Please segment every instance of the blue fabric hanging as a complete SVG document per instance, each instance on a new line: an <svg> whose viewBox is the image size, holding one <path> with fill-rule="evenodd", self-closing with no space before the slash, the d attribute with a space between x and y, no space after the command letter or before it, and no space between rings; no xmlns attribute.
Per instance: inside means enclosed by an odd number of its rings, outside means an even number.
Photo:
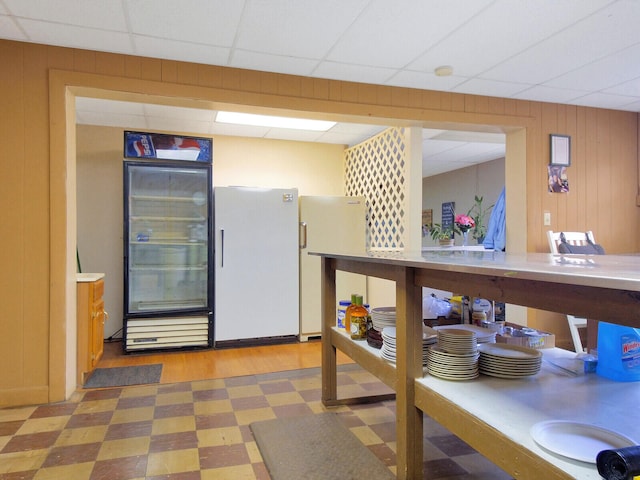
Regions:
<svg viewBox="0 0 640 480"><path fill-rule="evenodd" d="M491 214L487 229L487 233L483 242L483 246L487 249L491 249L501 251L505 251L506 241L506 221L505 212L506 207L505 196L506 188L504 187L494 206Z"/></svg>

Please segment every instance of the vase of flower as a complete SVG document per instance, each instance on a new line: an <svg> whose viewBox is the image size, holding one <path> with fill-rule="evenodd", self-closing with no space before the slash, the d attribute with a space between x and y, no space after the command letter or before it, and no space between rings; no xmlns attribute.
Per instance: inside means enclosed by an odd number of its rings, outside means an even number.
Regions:
<svg viewBox="0 0 640 480"><path fill-rule="evenodd" d="M493 204L486 208L483 207L483 197L481 196L475 195L474 200L474 204L467 213L474 221L475 225L471 230L471 234L472 238L476 239L478 244L482 244L486 235L487 231L486 217L494 206Z"/></svg>
<svg viewBox="0 0 640 480"><path fill-rule="evenodd" d="M457 227L462 234L463 242L462 246L468 246L468 238L469 230L475 226L475 221L468 215L459 214L455 216L455 223Z"/></svg>

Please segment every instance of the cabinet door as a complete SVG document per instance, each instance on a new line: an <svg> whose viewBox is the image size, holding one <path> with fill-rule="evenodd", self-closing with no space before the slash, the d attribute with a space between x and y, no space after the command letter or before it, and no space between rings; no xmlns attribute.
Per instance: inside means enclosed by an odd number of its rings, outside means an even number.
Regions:
<svg viewBox="0 0 640 480"><path fill-rule="evenodd" d="M102 356L104 345L104 323L105 319L104 302L102 298L94 303L91 316L91 350L90 355L91 369L95 368Z"/></svg>

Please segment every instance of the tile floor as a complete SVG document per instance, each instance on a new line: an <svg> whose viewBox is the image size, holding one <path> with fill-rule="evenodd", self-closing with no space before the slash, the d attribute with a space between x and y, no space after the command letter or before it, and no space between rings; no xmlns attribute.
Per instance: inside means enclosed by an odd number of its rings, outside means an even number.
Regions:
<svg viewBox="0 0 640 480"><path fill-rule="evenodd" d="M270 479L248 425L257 420L330 411L336 412L356 436L395 474L395 401L326 409L320 402L321 382L320 369L313 368L301 370L212 380L78 391L71 400L57 404L0 410L0 480L103 480L208 480L217 480ZM499 480L512 478L431 419L425 417L425 479L484 479ZM356 365L339 366L339 394L344 397L388 393L387 387Z"/></svg>

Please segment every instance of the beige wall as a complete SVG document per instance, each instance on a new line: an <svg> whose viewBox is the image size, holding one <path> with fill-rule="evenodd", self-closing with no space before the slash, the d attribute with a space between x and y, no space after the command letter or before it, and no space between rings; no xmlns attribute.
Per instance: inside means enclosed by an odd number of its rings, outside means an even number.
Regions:
<svg viewBox="0 0 640 480"><path fill-rule="evenodd" d="M466 213L474 204L474 196L483 196L483 207L489 207L495 203L505 185L505 158L495 160L424 178L422 184L422 209L433 209L433 223L441 223L442 217L442 203L454 201L456 208L456 213ZM428 236L423 238L423 247L435 246L436 242ZM461 239L457 235L456 244L460 244ZM470 238L470 244L476 244L474 240ZM488 224L489 214L484 221Z"/></svg>
<svg viewBox="0 0 640 480"><path fill-rule="evenodd" d="M77 223L77 240L78 254L83 272L100 272L105 274L105 289L104 293L105 307L108 317L105 322L105 337L115 334L122 325L123 279L123 178L122 154L123 150L123 129L100 127L78 126L76 147Z"/></svg>
<svg viewBox="0 0 640 480"><path fill-rule="evenodd" d="M75 131L71 103L75 94L134 100L144 99L186 106L234 107L255 110L257 106L313 116L381 122L451 128L473 128L507 132L506 178L509 186L512 176L523 185L507 193L509 198L525 198L507 212L508 236L531 251L546 251L545 229L541 222L544 210L552 212L552 229L592 229L610 253L638 250L640 239L640 214L635 202L638 189L638 114L590 108L306 78L7 41L0 41L0 97L3 144L0 172L4 187L0 190L2 261L0 276L0 345L6 367L0 370L0 405L15 405L63 400L74 387L69 384L71 356L69 346L75 339L66 336L74 330L75 202ZM572 135L573 161L571 168L572 191L567 195L547 194L545 186L550 132ZM523 140L521 147L510 149L509 139ZM512 224L526 224L526 229L508 230ZM519 167L526 154L526 167Z"/></svg>
<svg viewBox="0 0 640 480"><path fill-rule="evenodd" d="M78 125L77 129L76 154L77 214L78 246L83 272L105 272L105 309L110 314L105 324L105 338L117 333L122 326L123 310L123 182L122 152L123 148L123 128ZM299 195L343 195L344 191L343 145L324 144L222 136L215 136L214 140L214 185L243 185L280 188L298 187Z"/></svg>
<svg viewBox="0 0 640 480"><path fill-rule="evenodd" d="M344 195L344 176L343 157L344 145L339 145L234 137L214 137L214 185L236 185L290 188L297 187L300 195Z"/></svg>

